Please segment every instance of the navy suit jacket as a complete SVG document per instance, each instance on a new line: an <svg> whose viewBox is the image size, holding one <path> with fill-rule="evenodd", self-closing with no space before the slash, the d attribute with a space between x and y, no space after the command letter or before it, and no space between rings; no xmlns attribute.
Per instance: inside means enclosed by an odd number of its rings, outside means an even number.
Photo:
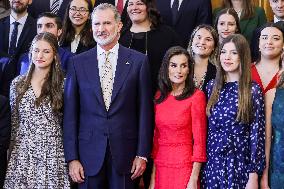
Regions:
<svg viewBox="0 0 284 189"><path fill-rule="evenodd" d="M71 52L60 47L59 46L58 53L60 57L60 61L61 65L63 71L67 71L68 62L70 57L74 55ZM18 64L21 65L20 71L20 75L22 75L26 73L28 71L30 64L28 53L25 53L20 57L19 62Z"/></svg>
<svg viewBox="0 0 284 189"><path fill-rule="evenodd" d="M8 96L8 93L11 81L19 74L20 69L20 65L18 65L18 59L20 55L28 51L31 43L33 39L36 34L36 20L29 15L26 21L18 41L16 50L15 55L16 56L11 57L11 59L4 69L2 79L3 83L1 84L5 85L5 96ZM8 53L9 42L10 20L10 16L9 16L0 20L0 51L7 53Z"/></svg>
<svg viewBox="0 0 284 189"><path fill-rule="evenodd" d="M34 18L38 18L39 15L44 12L50 12L50 0L33 0L31 5L28 7L28 11ZM68 3L69 5L70 0L63 0L62 4L61 5L57 14L61 19L63 22L64 17L67 7Z"/></svg>
<svg viewBox="0 0 284 189"><path fill-rule="evenodd" d="M10 111L9 100L3 96L0 95L0 188L2 188L4 183L6 169L7 163L7 150L9 145L11 132L11 118Z"/></svg>
<svg viewBox="0 0 284 189"><path fill-rule="evenodd" d="M160 12L164 23L172 27L178 34L181 38L183 42L183 45L186 49L192 32L195 27L201 24L207 24L211 25L212 23L212 10L211 1L209 0L183 0L179 8L179 12L178 13L176 22L174 24L172 18L173 18L171 8L171 0L156 0L157 8Z"/></svg>
<svg viewBox="0 0 284 189"><path fill-rule="evenodd" d="M151 81L148 61L145 55L133 50L124 47L119 45L118 57L111 100L109 111L106 110L103 98L100 81L97 57L97 49L96 47L88 51L70 58L67 75L64 98L64 148L66 161L79 160L83 164L85 175L90 176L97 174L101 168L104 162L107 144L109 144L114 166L119 173L126 174L130 174L132 163L136 155L138 156L149 157L151 152L153 115L153 106L151 88Z"/></svg>

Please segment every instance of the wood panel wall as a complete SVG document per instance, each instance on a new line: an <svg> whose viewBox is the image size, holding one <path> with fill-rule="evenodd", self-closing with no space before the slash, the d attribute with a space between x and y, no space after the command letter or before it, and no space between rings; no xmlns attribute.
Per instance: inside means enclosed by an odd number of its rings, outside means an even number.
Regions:
<svg viewBox="0 0 284 189"><path fill-rule="evenodd" d="M273 13L271 9L269 4L269 0L253 0L256 6L258 6L263 7L266 13L268 21L272 21L273 19ZM220 6L222 1L223 0L211 0L213 9Z"/></svg>

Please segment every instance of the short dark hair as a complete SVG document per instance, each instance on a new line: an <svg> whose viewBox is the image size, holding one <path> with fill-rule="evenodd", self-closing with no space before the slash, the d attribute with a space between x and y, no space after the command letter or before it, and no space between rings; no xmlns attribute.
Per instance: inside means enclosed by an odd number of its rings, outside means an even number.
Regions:
<svg viewBox="0 0 284 189"><path fill-rule="evenodd" d="M193 59L187 50L182 47L178 46L174 46L169 49L168 50L165 55L162 62L159 73L158 78L158 86L160 94L160 95L156 100L155 98L155 103L159 104L160 103L164 101L173 89L172 88L172 83L169 78L169 70L170 60L173 56L180 55L185 55L188 61L188 65L189 71L188 75L185 81L185 87L183 90L182 94L176 96L176 100L182 100L187 98L193 94L195 90L195 86L193 80L194 74Z"/></svg>
<svg viewBox="0 0 284 189"><path fill-rule="evenodd" d="M51 12L44 12L40 14L39 15L37 19L38 20L43 17L51 18L54 19L58 29L62 29L62 21L60 17L55 14Z"/></svg>

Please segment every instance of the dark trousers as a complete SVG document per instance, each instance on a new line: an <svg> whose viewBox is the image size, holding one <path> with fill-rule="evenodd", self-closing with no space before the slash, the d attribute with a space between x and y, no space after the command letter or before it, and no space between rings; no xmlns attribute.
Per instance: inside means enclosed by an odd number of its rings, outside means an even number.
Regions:
<svg viewBox="0 0 284 189"><path fill-rule="evenodd" d="M78 189L134 189L135 184L133 180L131 180L131 174L122 174L118 173L113 165L113 162L112 157L110 151L109 145L108 144L107 148L104 162L102 167L98 174L93 176L85 176L85 182L80 184L79 185Z"/></svg>
<svg viewBox="0 0 284 189"><path fill-rule="evenodd" d="M3 188L5 177L7 166L7 153L5 152L1 152L0 155L0 189Z"/></svg>

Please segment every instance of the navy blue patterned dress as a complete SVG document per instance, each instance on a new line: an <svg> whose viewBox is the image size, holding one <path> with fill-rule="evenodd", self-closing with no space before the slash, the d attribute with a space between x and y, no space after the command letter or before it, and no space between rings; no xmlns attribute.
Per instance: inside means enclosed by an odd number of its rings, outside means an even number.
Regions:
<svg viewBox="0 0 284 189"><path fill-rule="evenodd" d="M202 175L202 188L207 189L244 189L248 180L249 173L255 172L260 173L262 172L265 166L265 125L264 108L263 95L260 87L255 83L252 84L252 95L254 120L249 124L243 124L237 121L236 121L238 101L238 82L228 82L230 83L225 83L220 93L219 99L212 110L208 122L207 156L208 160L204 167ZM208 97L211 95L214 83L212 79L207 86L207 91Z"/></svg>

